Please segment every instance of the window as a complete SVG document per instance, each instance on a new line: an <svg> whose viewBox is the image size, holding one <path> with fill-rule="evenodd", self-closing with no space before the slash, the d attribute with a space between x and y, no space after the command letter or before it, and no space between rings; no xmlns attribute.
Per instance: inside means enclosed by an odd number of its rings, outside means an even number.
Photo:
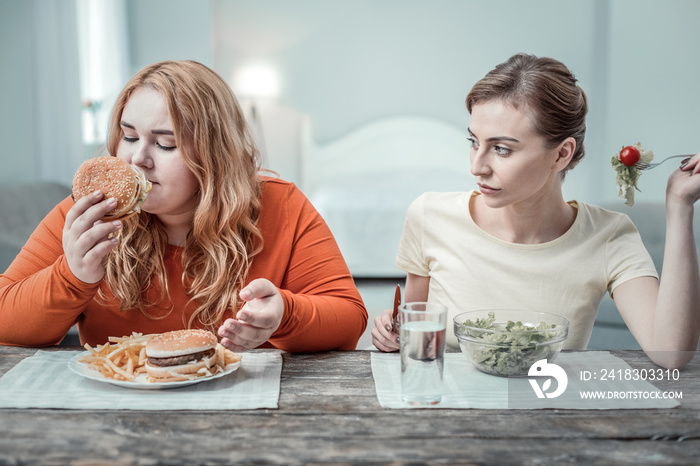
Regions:
<svg viewBox="0 0 700 466"><path fill-rule="evenodd" d="M128 79L129 75L129 67L126 5L124 0L76 0L78 36L78 48L82 113L82 138L84 144L101 144L105 142L109 117L116 98Z"/></svg>

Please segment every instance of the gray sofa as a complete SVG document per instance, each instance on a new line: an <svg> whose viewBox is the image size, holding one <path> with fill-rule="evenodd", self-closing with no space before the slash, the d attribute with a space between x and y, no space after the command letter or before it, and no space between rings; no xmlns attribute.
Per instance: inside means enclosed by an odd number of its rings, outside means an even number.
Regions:
<svg viewBox="0 0 700 466"><path fill-rule="evenodd" d="M70 188L61 184L46 182L33 183L0 187L0 271L4 272L14 259L28 238L39 223L54 206L70 194Z"/></svg>
<svg viewBox="0 0 700 466"><path fill-rule="evenodd" d="M70 188L60 184L48 182L37 182L0 187L0 273L5 271L20 251L23 245L39 223L52 208L71 193ZM76 328L72 328L62 343L66 345L79 345Z"/></svg>

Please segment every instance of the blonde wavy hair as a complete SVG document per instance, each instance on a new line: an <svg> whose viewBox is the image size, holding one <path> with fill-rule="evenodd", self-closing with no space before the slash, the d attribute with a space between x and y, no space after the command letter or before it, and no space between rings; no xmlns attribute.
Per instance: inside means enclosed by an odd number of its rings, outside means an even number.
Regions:
<svg viewBox="0 0 700 466"><path fill-rule="evenodd" d="M238 294L245 282L253 258L262 248L262 235L257 226L261 208L260 157L235 96L222 78L208 67L193 61L165 61L145 67L129 81L117 99L111 118L106 148L113 156L123 135L120 123L123 110L132 93L139 88L148 87L159 91L166 101L177 144L185 162L198 181L199 204L195 212L192 227L182 251L183 274L181 280L195 309L187 322L183 311L183 322L188 328L197 324L214 331L226 312L241 305ZM120 245L105 258L105 282L123 310L138 309L151 319L163 318L173 311L172 305L162 310L154 306L170 296L164 258L167 242L166 232L156 216L144 212L124 221L120 235ZM104 292L97 299L108 299Z"/></svg>

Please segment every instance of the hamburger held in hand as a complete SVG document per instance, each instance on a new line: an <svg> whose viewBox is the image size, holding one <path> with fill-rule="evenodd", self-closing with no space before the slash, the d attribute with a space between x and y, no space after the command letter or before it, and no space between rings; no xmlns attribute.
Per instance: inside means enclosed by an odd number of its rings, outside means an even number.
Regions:
<svg viewBox="0 0 700 466"><path fill-rule="evenodd" d="M192 329L168 332L157 335L149 340L146 345L146 352L147 360L145 366L148 376L155 382L167 382L211 376L222 370L225 365L223 350L223 346L219 345L216 336L212 333L205 330Z"/></svg>
<svg viewBox="0 0 700 466"><path fill-rule="evenodd" d="M107 221L122 220L139 213L152 186L143 173L135 167L116 157L108 156L101 156L86 160L78 169L74 177L72 188L73 200L77 201L81 198L94 192L99 189L103 192L105 200L113 197L117 199L117 206L105 215L102 220Z"/></svg>

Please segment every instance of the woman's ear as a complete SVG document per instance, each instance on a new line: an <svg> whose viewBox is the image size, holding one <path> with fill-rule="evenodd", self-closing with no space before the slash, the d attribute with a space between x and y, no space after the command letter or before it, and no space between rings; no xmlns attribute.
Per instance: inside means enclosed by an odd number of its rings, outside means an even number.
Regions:
<svg viewBox="0 0 700 466"><path fill-rule="evenodd" d="M558 171L562 171L568 166L572 159L576 149L576 142L573 137L569 137L564 140L557 148L557 157L554 168Z"/></svg>

